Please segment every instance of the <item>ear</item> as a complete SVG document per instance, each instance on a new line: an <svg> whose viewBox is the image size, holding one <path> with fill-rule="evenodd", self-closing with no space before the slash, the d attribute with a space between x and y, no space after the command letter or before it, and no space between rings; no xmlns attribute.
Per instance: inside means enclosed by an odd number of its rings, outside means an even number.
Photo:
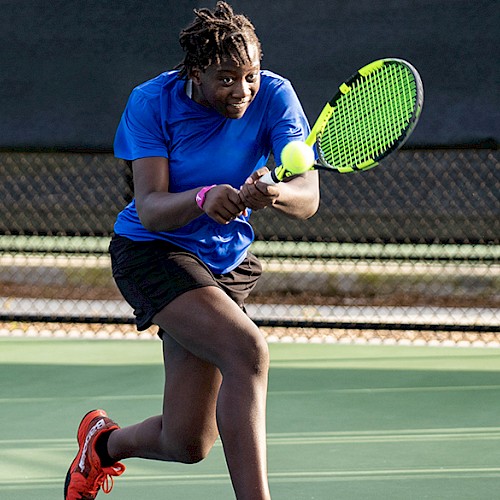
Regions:
<svg viewBox="0 0 500 500"><path fill-rule="evenodd" d="M201 80L200 77L201 71L197 68L193 68L190 73L189 76L189 77L193 82L193 84L198 86L201 84Z"/></svg>

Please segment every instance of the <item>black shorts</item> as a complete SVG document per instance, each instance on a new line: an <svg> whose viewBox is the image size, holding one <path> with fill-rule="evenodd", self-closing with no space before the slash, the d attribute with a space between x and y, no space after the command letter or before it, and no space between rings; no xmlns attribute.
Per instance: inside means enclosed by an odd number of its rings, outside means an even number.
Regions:
<svg viewBox="0 0 500 500"><path fill-rule="evenodd" d="M242 308L246 299L256 284L262 272L262 267L257 257L250 253L238 267L226 274L215 274L195 255L171 243L160 240L144 242L137 242L121 236L113 236L109 248L111 259L113 277L122 295L134 310L138 330L144 330L152 325L152 318L176 297L190 290L207 286L218 286Z"/></svg>

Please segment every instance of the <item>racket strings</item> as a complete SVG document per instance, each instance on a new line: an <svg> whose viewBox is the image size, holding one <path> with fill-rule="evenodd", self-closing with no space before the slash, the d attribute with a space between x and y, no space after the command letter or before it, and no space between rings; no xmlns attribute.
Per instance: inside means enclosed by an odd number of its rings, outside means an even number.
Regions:
<svg viewBox="0 0 500 500"><path fill-rule="evenodd" d="M395 118L387 116L392 110L380 105L380 93L379 83L374 82L375 95L366 95L365 90L367 82L365 78L354 83L350 95L350 99L342 99L337 108L337 113L333 115L330 125L333 129L339 129L345 131L349 128L350 134L349 141L345 135L338 135L343 140L339 141L338 153L344 158L348 152L350 157L355 153L359 154L361 159L365 155L376 154L383 146L386 135L388 131L386 125ZM376 74L377 79L380 79L380 74ZM329 140L330 150L333 145ZM358 139L353 142L353 138Z"/></svg>
<svg viewBox="0 0 500 500"><path fill-rule="evenodd" d="M397 143L412 120L415 107L417 91L415 79L411 71L405 66L397 64L386 64L368 76L359 78L350 84L350 91L335 102L333 112L318 141L324 161L336 168L344 165L343 171L360 169L371 164Z"/></svg>

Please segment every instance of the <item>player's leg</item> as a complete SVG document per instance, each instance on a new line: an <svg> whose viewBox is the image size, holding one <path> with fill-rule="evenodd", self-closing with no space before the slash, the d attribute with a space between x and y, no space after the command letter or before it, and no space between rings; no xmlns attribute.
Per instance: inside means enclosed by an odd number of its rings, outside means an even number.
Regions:
<svg viewBox="0 0 500 500"><path fill-rule="evenodd" d="M112 476L121 475L126 467L117 460L130 457L135 457L193 463L203 459L209 452L218 435L216 416L216 404L221 381L220 371L214 365L195 356L185 349L168 335L164 333L163 338L166 377L163 415L152 417L138 424L121 428L101 410L90 411L83 419L78 432L79 452L69 469L65 486L65 499L72 500L95 497L100 489L110 491L112 484Z"/></svg>
<svg viewBox="0 0 500 500"><path fill-rule="evenodd" d="M238 500L263 500L269 498L267 479L265 418L269 357L267 345L259 329L223 291L216 287L209 286L184 293L171 302L155 316L154 321L192 355L207 362L204 369L209 371L215 365L223 376L215 408L205 401L203 409L207 414L203 417L196 407L198 394L194 385L189 386L189 395L183 396L180 392L190 385L181 379L194 375L183 365L174 377L180 385L175 386L172 379L166 383L165 416L161 419L155 417L145 423L151 434L144 435L142 427L136 427L134 451L130 447L130 440L124 445L118 438L124 437L123 430L113 432L109 444L109 453L118 460L127 456L150 456L148 449L154 449L154 458L167 460L187 458L186 447L194 443L196 451L193 456L198 458L206 452L206 448L215 437L213 418L214 411L232 481ZM213 374L209 394L215 391L220 379ZM195 430L201 421L204 427L201 434ZM161 445L162 450L154 446L155 441Z"/></svg>
<svg viewBox="0 0 500 500"><path fill-rule="evenodd" d="M198 462L207 455L218 435L216 420L216 405L221 379L220 371L214 365L195 356L184 348L168 334L163 333L163 345L165 369L165 385L163 415L154 416L140 423L112 432L108 442L108 453L113 457L125 458L133 457L190 463Z"/></svg>
<svg viewBox="0 0 500 500"><path fill-rule="evenodd" d="M158 322L173 325L169 333L194 354L211 362L219 368L223 377L217 404L217 422L232 480L238 499L258 500L269 498L267 480L265 419L269 360L268 346L260 330L226 294L214 286L192 291L193 295L183 294L176 303L174 308L166 308L155 318Z"/></svg>

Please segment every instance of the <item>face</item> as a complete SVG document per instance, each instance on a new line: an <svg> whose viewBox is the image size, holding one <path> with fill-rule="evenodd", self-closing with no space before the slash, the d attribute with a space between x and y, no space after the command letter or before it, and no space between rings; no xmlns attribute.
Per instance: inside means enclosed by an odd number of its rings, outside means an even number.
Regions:
<svg viewBox="0 0 500 500"><path fill-rule="evenodd" d="M250 62L238 67L232 60L225 60L221 64L209 66L204 72L195 68L190 76L193 82L193 99L200 104L214 109L227 118L238 119L242 117L258 92L260 85L260 55L256 46L252 45L249 47L250 57Z"/></svg>

